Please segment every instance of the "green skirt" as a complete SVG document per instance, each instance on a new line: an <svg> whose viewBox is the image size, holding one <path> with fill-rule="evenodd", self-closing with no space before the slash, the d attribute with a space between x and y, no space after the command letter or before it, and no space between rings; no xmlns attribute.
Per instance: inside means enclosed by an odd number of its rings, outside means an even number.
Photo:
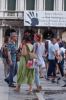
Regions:
<svg viewBox="0 0 66 100"><path fill-rule="evenodd" d="M26 66L26 59L23 55L20 59L19 65L18 68L17 79L17 83L21 85L23 83L32 84L34 79L34 69L28 69Z"/></svg>

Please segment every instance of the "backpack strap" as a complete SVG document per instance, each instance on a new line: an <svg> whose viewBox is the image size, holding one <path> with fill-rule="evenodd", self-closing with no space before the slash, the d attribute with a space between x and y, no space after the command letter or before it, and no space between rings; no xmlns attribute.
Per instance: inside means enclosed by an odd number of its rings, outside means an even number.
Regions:
<svg viewBox="0 0 66 100"><path fill-rule="evenodd" d="M34 51L36 54L38 47L38 43L36 43L35 46L35 51Z"/></svg>

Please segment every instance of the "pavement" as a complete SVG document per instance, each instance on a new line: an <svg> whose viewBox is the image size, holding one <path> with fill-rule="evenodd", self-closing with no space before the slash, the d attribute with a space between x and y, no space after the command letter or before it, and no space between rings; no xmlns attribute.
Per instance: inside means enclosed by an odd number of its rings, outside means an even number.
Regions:
<svg viewBox="0 0 66 100"><path fill-rule="evenodd" d="M19 93L15 92L13 88L9 88L7 84L4 80L4 74L3 67L4 69L3 64L3 63L1 59L0 60L0 100L66 100L66 87L62 87L62 86L64 83L65 82L61 79L59 82L59 84L56 83L58 82L52 83L51 81L47 81L45 78L41 78L42 91L38 93L36 92L32 92L34 93L29 94L28 89L28 85L26 84L22 84L21 89L21 91ZM35 89L36 88L35 84L33 84L33 88ZM14 79L16 82L16 77ZM46 71L45 69L45 73L46 75ZM66 66L66 63L65 64Z"/></svg>

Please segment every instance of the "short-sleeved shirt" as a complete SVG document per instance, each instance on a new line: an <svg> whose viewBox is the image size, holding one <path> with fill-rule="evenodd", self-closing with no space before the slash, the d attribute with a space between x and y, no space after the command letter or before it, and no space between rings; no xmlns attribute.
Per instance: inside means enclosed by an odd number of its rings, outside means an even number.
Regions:
<svg viewBox="0 0 66 100"><path fill-rule="evenodd" d="M16 55L17 47L15 43L11 42L10 42L8 46L11 56L11 59L14 63L16 60Z"/></svg>
<svg viewBox="0 0 66 100"><path fill-rule="evenodd" d="M51 60L55 60L55 46L56 45L52 44L52 42L50 42L48 48L49 46L48 51L48 59Z"/></svg>

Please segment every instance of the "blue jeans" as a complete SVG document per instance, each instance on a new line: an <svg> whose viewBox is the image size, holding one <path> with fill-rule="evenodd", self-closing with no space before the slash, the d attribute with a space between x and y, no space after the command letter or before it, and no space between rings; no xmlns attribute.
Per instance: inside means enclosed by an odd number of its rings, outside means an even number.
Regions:
<svg viewBox="0 0 66 100"><path fill-rule="evenodd" d="M62 77L64 76L64 64L62 60L59 64L58 62L58 66Z"/></svg>
<svg viewBox="0 0 66 100"><path fill-rule="evenodd" d="M17 63L15 62L13 62L11 66L10 64L9 75L7 79L9 80L9 84L10 86L13 82L13 78L17 73Z"/></svg>
<svg viewBox="0 0 66 100"><path fill-rule="evenodd" d="M53 73L53 77L57 76L56 75L56 71L55 73L56 67L56 61L54 60L49 60L49 65L47 75L47 77L51 76Z"/></svg>
<svg viewBox="0 0 66 100"><path fill-rule="evenodd" d="M39 67L38 65L35 69L35 80L36 86L40 86L40 82L39 71Z"/></svg>

